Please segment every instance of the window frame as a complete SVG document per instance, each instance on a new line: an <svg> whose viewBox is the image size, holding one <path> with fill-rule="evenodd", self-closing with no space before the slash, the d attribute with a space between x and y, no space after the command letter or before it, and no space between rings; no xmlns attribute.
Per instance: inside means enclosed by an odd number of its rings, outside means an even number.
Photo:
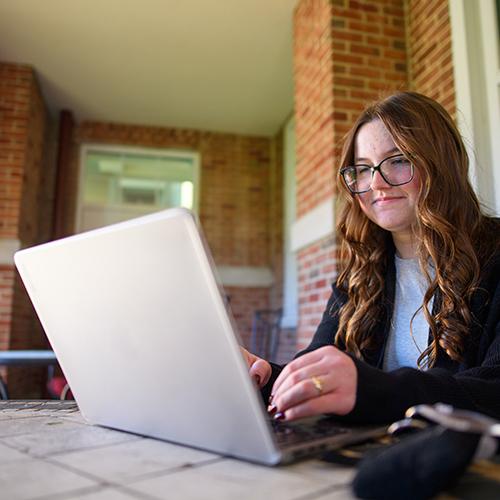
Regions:
<svg viewBox="0 0 500 500"><path fill-rule="evenodd" d="M199 152L193 151L165 148L166 149L140 147L125 145L116 145L97 143L85 143L80 145L77 193L75 217L74 225L76 234L82 231L83 190L84 186L85 164L86 156L90 153L100 152L120 154L140 155L153 158L170 156L176 158L188 159L192 161L194 169L193 190L193 212L199 213L200 185L200 179L201 175L200 168L201 161Z"/></svg>

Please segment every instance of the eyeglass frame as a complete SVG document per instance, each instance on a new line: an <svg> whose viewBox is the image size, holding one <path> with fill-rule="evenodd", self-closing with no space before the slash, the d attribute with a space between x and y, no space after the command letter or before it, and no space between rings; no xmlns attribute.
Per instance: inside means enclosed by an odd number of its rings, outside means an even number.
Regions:
<svg viewBox="0 0 500 500"><path fill-rule="evenodd" d="M362 194L367 192L371 190L371 185L375 172L379 172L380 175L385 182L391 186L395 187L407 184L413 180L415 170L413 164L404 154L400 153L398 154L392 155L385 158L377 165L372 166L367 164L349 165L341 169L340 173L345 184L349 191L353 194ZM400 183L394 184L387 180L382 171L380 167L385 161L393 158L400 157L400 156L406 159L410 164L411 170L411 174L410 179L404 182ZM347 182L345 178L345 173L349 168L364 167L370 168L371 172L371 177L370 186L368 189L361 191L356 191L352 189Z"/></svg>

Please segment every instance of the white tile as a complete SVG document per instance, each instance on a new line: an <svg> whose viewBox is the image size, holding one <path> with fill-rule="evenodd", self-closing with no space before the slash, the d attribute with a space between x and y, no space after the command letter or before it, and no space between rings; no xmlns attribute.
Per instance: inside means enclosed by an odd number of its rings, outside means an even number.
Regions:
<svg viewBox="0 0 500 500"><path fill-rule="evenodd" d="M38 460L28 460L21 463L16 462L0 465L0 474L1 494L2 498L13 500L27 500L37 498L44 496L49 496L94 485L97 484L95 482L69 471L63 469L55 465Z"/></svg>
<svg viewBox="0 0 500 500"><path fill-rule="evenodd" d="M23 416L0 421L0 437L9 437L31 433L44 432L52 427L56 427L60 429L78 426L79 424L66 419L48 416Z"/></svg>
<svg viewBox="0 0 500 500"><path fill-rule="evenodd" d="M351 489L350 485L345 485L347 486L334 487L327 489L317 496L314 496L314 500L356 500L357 498L353 493Z"/></svg>
<svg viewBox="0 0 500 500"><path fill-rule="evenodd" d="M106 445L114 443L131 441L141 439L135 435L108 429L96 426L84 425L71 422L62 422L62 419L58 419L56 425L45 425L43 429L31 434L24 434L7 438L2 438L2 441L10 446L33 456L41 457L64 452Z"/></svg>
<svg viewBox="0 0 500 500"><path fill-rule="evenodd" d="M58 414L57 415L58 418L62 418L65 420L72 421L84 424L87 424L87 422L81 414L80 412L66 412L68 413Z"/></svg>
<svg viewBox="0 0 500 500"><path fill-rule="evenodd" d="M129 500L141 498L145 498L138 495L133 495L132 493L128 493L112 488L103 488L96 492L91 493L84 495L71 496L68 500Z"/></svg>
<svg viewBox="0 0 500 500"><path fill-rule="evenodd" d="M61 494L56 496L47 497L37 500L135 500L142 500L146 497L138 493L130 492L123 488L117 487L100 485L88 488L79 489L65 494Z"/></svg>
<svg viewBox="0 0 500 500"><path fill-rule="evenodd" d="M178 467L187 466L212 459L217 456L209 453L152 439L140 439L133 441L109 446L62 454L51 457L51 461L67 465L107 481L122 483L130 481L148 474L164 471Z"/></svg>
<svg viewBox="0 0 500 500"><path fill-rule="evenodd" d="M0 442L0 466L6 464L20 461L30 459L29 455L24 454L17 450L12 448L5 445Z"/></svg>
<svg viewBox="0 0 500 500"><path fill-rule="evenodd" d="M288 500L309 495L313 496L324 492L326 487L337 485L340 490L345 491L345 484L352 476L353 471L328 464L317 463L301 464L289 466L273 467L260 466L234 460L225 460L220 462L206 465L132 483L129 487L139 492L159 498L163 498L166 491L175 492L176 498L189 499L202 499L207 498L249 500L257 498L271 498L275 500Z"/></svg>
<svg viewBox="0 0 500 500"><path fill-rule="evenodd" d="M14 417L10 414L2 412L0 412L0 421L7 420L9 420L13 418Z"/></svg>

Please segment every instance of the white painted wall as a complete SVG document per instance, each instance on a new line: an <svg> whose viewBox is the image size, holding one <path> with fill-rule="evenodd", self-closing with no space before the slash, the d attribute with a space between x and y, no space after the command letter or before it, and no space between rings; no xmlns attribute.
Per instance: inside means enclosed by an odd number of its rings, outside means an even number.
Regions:
<svg viewBox="0 0 500 500"><path fill-rule="evenodd" d="M492 207L496 214L500 216L500 26L498 26L498 16L496 10L495 0L482 0L477 3L479 12L483 50L483 59L486 93L485 97L488 113L488 126L491 160L491 175L490 184L493 190Z"/></svg>
<svg viewBox="0 0 500 500"><path fill-rule="evenodd" d="M14 258L14 253L20 249L20 242L18 239L10 238L0 238L0 265L14 265L13 256Z"/></svg>
<svg viewBox="0 0 500 500"><path fill-rule="evenodd" d="M449 2L452 31L452 45L457 111L457 123L468 149L471 162L471 180L482 203L487 211L500 216L500 69L498 32L495 0L453 0Z"/></svg>

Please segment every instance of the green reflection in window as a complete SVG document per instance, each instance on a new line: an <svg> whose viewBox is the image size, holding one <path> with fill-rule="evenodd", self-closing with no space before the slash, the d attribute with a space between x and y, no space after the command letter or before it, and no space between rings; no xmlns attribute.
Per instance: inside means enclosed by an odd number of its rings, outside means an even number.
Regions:
<svg viewBox="0 0 500 500"><path fill-rule="evenodd" d="M180 153L181 154L138 152L89 148L85 150L82 177L79 229L84 230L98 227L167 208L180 206L195 210L198 173L197 155Z"/></svg>

